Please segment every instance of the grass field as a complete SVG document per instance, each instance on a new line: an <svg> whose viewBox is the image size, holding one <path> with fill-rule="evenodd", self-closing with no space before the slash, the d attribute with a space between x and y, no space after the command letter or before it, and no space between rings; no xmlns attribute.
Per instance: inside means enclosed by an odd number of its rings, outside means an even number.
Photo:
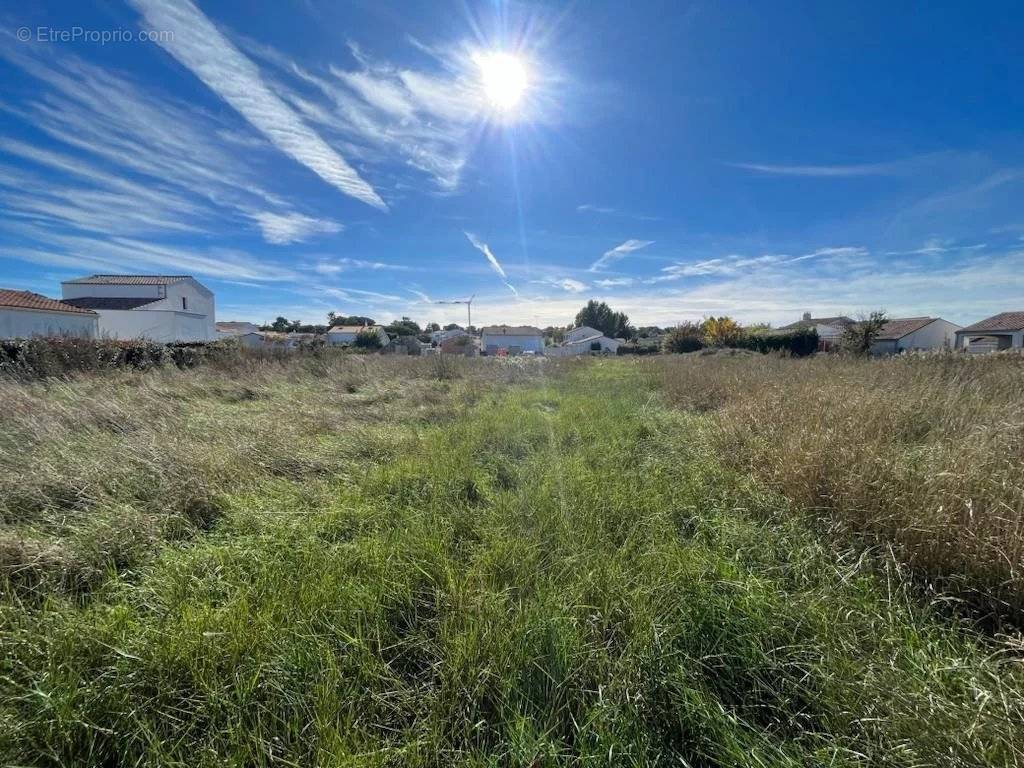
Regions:
<svg viewBox="0 0 1024 768"><path fill-rule="evenodd" d="M930 600L918 574L963 574L952 592L935 586L943 602L964 590L1011 595L1018 564L965 566L1019 544L1019 527L955 549L930 517L917 539L909 534L910 506L959 492L981 510L1020 517L1021 468L998 464L995 450L1020 457L1021 413L1008 362L968 372L859 362L828 372L829 361L742 360L456 361L349 357L94 377L49 384L0 383L5 412L0 431L0 565L0 763L22 765L301 766L521 766L564 765L786 766L1006 766L1024 763L1024 647L1018 635L985 632ZM915 396L959 386L969 414L991 431L981 400L1017 403L988 444L963 447L1002 473L988 485L974 469L913 494L933 451L950 450L968 424L940 425L949 411L927 402L929 426L913 429L908 409L895 408L904 432L844 397L876 395L887 381L912 385ZM834 429L832 419L799 418L785 388L811 396L831 372L845 438L876 441L833 462L857 474L844 482L812 462L816 491L804 493L786 463L817 455L812 437ZM920 457L902 486L879 469L896 453ZM852 498L847 489L879 477L884 480ZM820 495L828 481L845 489Z"/></svg>

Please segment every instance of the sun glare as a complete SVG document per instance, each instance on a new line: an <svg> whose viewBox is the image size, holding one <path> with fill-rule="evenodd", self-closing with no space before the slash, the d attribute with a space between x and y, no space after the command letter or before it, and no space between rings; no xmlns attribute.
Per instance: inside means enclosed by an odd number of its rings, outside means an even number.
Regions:
<svg viewBox="0 0 1024 768"><path fill-rule="evenodd" d="M507 113L513 111L520 103L528 86L527 70L519 58L503 52L477 53L474 59L480 71L482 87L487 99L494 108Z"/></svg>

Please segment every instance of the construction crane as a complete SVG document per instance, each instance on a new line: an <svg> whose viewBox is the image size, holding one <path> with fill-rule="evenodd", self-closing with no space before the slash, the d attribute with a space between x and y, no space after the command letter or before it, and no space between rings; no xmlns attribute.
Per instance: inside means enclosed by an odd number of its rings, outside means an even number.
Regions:
<svg viewBox="0 0 1024 768"><path fill-rule="evenodd" d="M469 332L472 325L471 318L471 309L472 303L475 297L474 293L468 300L458 300L436 301L433 303L437 304L452 305L465 304L467 307L467 332Z"/></svg>

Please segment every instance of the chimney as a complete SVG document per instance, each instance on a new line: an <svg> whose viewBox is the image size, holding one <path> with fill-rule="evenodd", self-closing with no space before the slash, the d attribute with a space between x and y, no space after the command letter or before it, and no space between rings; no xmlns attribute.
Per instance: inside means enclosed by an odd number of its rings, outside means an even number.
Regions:
<svg viewBox="0 0 1024 768"><path fill-rule="evenodd" d="M801 318L805 321L810 321L812 316L810 312L804 312L803 314L803 318Z"/></svg>

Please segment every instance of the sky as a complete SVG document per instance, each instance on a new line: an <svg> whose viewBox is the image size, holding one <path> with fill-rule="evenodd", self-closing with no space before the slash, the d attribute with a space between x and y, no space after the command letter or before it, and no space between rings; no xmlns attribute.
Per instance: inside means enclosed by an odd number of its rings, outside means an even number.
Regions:
<svg viewBox="0 0 1024 768"><path fill-rule="evenodd" d="M963 324L1024 306L1024 9L1021 3L756 2L420 2L277 0L256 12L254 3L185 0L100 0L12 5L0 10L0 286L60 296L60 281L92 273L191 274L216 293L218 319L266 322L279 315L322 324L327 312L444 323L465 321L465 305L437 303L473 298L473 323L567 325L587 299L602 299L640 325L668 325L725 313L749 324L885 310L892 316L936 315Z"/></svg>

